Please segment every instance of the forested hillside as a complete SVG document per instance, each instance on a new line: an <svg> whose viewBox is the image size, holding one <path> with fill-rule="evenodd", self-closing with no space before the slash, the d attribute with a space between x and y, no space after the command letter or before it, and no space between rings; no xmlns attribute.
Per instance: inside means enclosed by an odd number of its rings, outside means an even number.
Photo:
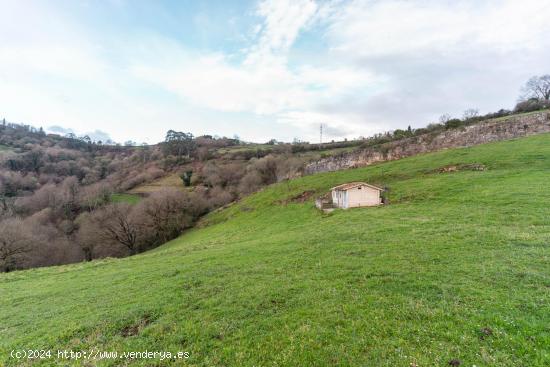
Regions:
<svg viewBox="0 0 550 367"><path fill-rule="evenodd" d="M108 145L92 141L87 137L52 135L28 125L6 123L5 119L0 126L0 229L2 236L0 243L0 272L32 267L61 264L112 256L119 257L139 253L170 240L191 226L198 217L272 183L301 175L304 162L359 144L360 142L326 144L323 148L307 144L247 144L234 139L205 136L198 137L170 130L164 143L152 146L132 146ZM127 195L129 191L140 195ZM170 184L154 185L169 181ZM152 189L142 190L149 185Z"/></svg>

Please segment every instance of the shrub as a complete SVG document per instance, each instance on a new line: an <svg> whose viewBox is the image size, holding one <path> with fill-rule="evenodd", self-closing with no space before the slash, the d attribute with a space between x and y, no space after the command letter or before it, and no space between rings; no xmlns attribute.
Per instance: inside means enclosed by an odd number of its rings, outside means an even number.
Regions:
<svg viewBox="0 0 550 367"><path fill-rule="evenodd" d="M522 101L515 105L514 112L518 113L527 112L531 112L550 108L550 100L541 100L534 98L528 100Z"/></svg>
<svg viewBox="0 0 550 367"><path fill-rule="evenodd" d="M33 246L33 239L25 228L21 219L15 218L11 218L0 222L0 232L2 235L0 238L0 272L8 272L14 270L23 268L23 262L32 250Z"/></svg>
<svg viewBox="0 0 550 367"><path fill-rule="evenodd" d="M448 129L452 129L460 127L464 125L464 123L462 120L455 118L453 119L451 119L445 122L445 128Z"/></svg>
<svg viewBox="0 0 550 367"><path fill-rule="evenodd" d="M208 191L208 205L210 210L214 209L219 208L231 202L235 199L235 195L228 191L220 187L214 187Z"/></svg>
<svg viewBox="0 0 550 367"><path fill-rule="evenodd" d="M206 212L208 206L206 201L197 195L182 192L176 189L169 188L154 193L149 197L141 202L133 208L133 217L140 225L140 251L166 242L176 237L186 228L190 227L198 217Z"/></svg>

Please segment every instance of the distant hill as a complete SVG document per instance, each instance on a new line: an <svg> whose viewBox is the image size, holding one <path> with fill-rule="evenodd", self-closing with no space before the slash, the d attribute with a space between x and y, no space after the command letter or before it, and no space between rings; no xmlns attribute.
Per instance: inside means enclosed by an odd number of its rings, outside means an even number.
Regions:
<svg viewBox="0 0 550 367"><path fill-rule="evenodd" d="M548 267L550 227L548 181L550 166L550 133L524 138L426 154L362 168L312 175L275 184L202 218L200 226L151 252L124 259L107 259L94 262L0 274L0 364L13 367L22 363L9 357L9 351L20 348L116 351L160 350L190 352L189 360L132 360L127 363L138 366L196 365L361 366L444 366L457 359L461 366L547 366L550 359L548 328L550 317L549 271ZM313 199L335 185L351 181L364 181L389 188L389 205L373 208L361 208L324 214L314 208ZM88 362L111 366L119 365L120 359ZM62 363L53 359L32 361L37 366Z"/></svg>

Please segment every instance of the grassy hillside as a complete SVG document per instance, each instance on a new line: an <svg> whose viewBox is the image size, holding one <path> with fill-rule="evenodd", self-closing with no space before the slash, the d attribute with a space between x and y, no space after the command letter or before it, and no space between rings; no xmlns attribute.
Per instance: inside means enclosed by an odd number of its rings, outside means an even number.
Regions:
<svg viewBox="0 0 550 367"><path fill-rule="evenodd" d="M0 156L4 154L8 154L8 153L12 152L11 148L8 146L0 144Z"/></svg>
<svg viewBox="0 0 550 367"><path fill-rule="evenodd" d="M124 193L114 193L116 194L112 194L111 198L112 202L119 203L137 204L141 200L140 196L132 194Z"/></svg>
<svg viewBox="0 0 550 367"><path fill-rule="evenodd" d="M149 194L158 191L164 188L174 188L183 191L188 191L184 186L181 178L176 174L170 174L170 175L157 179L151 182L142 184L128 191L131 194L140 194L138 195Z"/></svg>
<svg viewBox="0 0 550 367"><path fill-rule="evenodd" d="M149 350L190 352L189 360L167 361L128 360L128 365L260 366L411 366L445 366L454 358L464 366L549 366L550 358L550 134L424 155L364 168L310 176L271 187L205 219L201 226L155 251L129 258L0 274L0 362L10 366L23 363L9 358L9 352L14 348L131 351ZM324 214L314 209L312 198L304 203L292 199L308 189L321 194L334 185L356 179L390 187L390 206L355 209ZM53 365L71 362L51 360L35 361L34 365ZM458 172L440 173L438 168L457 164ZM120 365L120 360L105 360L87 365ZM475 172L468 164L486 168Z"/></svg>

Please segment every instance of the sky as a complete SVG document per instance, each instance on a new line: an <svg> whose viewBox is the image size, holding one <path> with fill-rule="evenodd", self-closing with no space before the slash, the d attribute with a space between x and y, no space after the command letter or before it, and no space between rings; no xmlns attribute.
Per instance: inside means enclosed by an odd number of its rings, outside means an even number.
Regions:
<svg viewBox="0 0 550 367"><path fill-rule="evenodd" d="M168 129L190 132L196 135L238 136L247 141L263 142L273 138L282 141L319 141L319 125L324 124L324 140L351 139L400 128L424 126L445 114L460 117L465 109L475 108L485 113L514 107L523 85L530 76L550 73L550 0L300 0L220 1L100 0L80 1L0 0L0 118L40 126L59 133L89 134L96 139L153 143L162 141Z"/></svg>

